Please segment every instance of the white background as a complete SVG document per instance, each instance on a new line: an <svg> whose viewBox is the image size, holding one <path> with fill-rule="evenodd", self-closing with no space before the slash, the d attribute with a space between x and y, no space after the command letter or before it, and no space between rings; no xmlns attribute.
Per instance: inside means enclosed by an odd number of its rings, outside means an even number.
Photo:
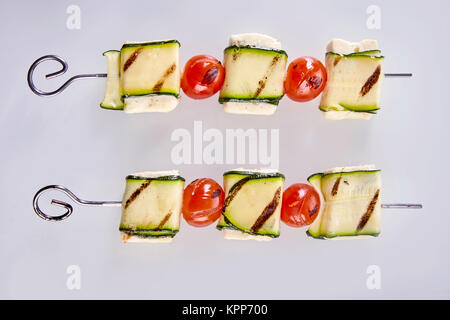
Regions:
<svg viewBox="0 0 450 320"><path fill-rule="evenodd" d="M450 9L448 1L359 1L151 1L13 1L2 3L0 36L2 45L0 64L3 102L0 108L0 195L0 298L159 298L163 299L322 298L450 298L449 222L450 214L448 207L449 119L448 93ZM171 245L122 245L119 240L120 208L91 208L75 206L73 215L64 222L52 223L41 220L33 212L31 200L37 189L49 184L63 184L85 199L121 200L126 174L143 170L179 169L188 182L198 177L211 177L221 182L223 172L237 165L172 165L170 157L172 131L180 127L193 131L193 120L202 120L204 128L278 128L280 132L280 170L287 176L286 185L304 181L310 173L337 166L373 163L383 170L383 202L421 202L425 208L420 211L384 210L381 237L357 241L321 241L307 238L304 230L282 226L280 239L268 243L225 241L215 227L193 228L182 220L181 229ZM318 99L302 105L283 98L275 115L268 117L224 114L215 97L198 102L185 96L176 110L167 114L147 114L127 115L121 112L103 110L98 106L104 91L104 79L85 80L75 83L57 97L45 98L36 96L27 88L26 73L34 59L46 54L57 54L67 59L70 67L67 76L50 81L38 81L41 87L52 89L72 74L107 71L103 51L119 48L125 40L146 40L176 38L181 42L181 66L194 54L211 54L221 59L230 33L261 32L278 38L289 55L289 61L305 54L323 59L327 42L335 37L356 41L366 38L377 39L384 55L386 72L414 72L411 79L386 78L382 92L382 110L370 121L326 121L317 109ZM67 290L66 267L79 264L81 271L81 290ZM81 7L81 30L68 30L66 9L71 3ZM381 30L368 30L366 9L373 3L381 8ZM370 264L381 267L381 290L368 290L366 269ZM36 71L36 80L60 67L50 63Z"/></svg>

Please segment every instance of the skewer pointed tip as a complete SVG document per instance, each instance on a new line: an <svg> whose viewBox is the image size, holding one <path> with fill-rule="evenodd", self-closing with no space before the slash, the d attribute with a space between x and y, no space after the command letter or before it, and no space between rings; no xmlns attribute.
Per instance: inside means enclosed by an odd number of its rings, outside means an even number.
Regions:
<svg viewBox="0 0 450 320"><path fill-rule="evenodd" d="M384 73L385 77L411 77L414 75L411 73Z"/></svg>

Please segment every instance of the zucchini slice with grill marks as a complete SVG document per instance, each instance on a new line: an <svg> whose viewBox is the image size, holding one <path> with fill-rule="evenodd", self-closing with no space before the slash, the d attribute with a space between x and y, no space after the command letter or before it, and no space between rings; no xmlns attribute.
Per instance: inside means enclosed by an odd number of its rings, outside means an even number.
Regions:
<svg viewBox="0 0 450 320"><path fill-rule="evenodd" d="M121 233L122 242L170 242L179 229L180 217L185 179L178 175L178 171L161 171L159 172L147 172L137 173L127 176L126 181L126 186L122 203L122 217L119 229Z"/></svg>
<svg viewBox="0 0 450 320"><path fill-rule="evenodd" d="M167 40L165 41L141 42L129 42L124 44L120 51L120 69L122 89L122 93L125 105L124 111L128 113L145 112L168 112L172 110L177 106L180 89L179 51L180 43L176 40Z"/></svg>
<svg viewBox="0 0 450 320"><path fill-rule="evenodd" d="M223 104L225 112L231 113L252 114L273 114L280 100L284 94L283 84L287 59L287 55L285 51L281 50L281 44L276 40L268 36L259 34L240 34L230 36L230 46L225 49L224 53L225 79L219 97L219 102Z"/></svg>
<svg viewBox="0 0 450 320"><path fill-rule="evenodd" d="M381 199L381 172L371 165L367 166L336 168L329 170L324 173L314 174L307 179L319 194L321 199L321 208L317 217L310 226L307 232L310 236L317 238L331 238L345 236L359 236L363 235L376 236L380 233Z"/></svg>
<svg viewBox="0 0 450 320"><path fill-rule="evenodd" d="M123 110L123 105L124 107L122 96L120 77L119 71L120 57L120 51L114 50L110 50L103 53L107 60L107 73L106 86L104 98L100 105L102 108L116 110Z"/></svg>
<svg viewBox="0 0 450 320"><path fill-rule="evenodd" d="M382 66L384 58L379 51L376 40L365 40L359 43L351 43L340 39L336 44L332 40L327 48L336 51L328 51L326 55L325 62L327 70L327 83L322 96L319 108L324 114L326 118L335 120L344 119L368 119L379 110L380 91L382 82L384 77ZM361 48L366 49L361 51Z"/></svg>
<svg viewBox="0 0 450 320"><path fill-rule="evenodd" d="M280 222L281 204L284 176L278 172L273 170L253 170L238 169L224 173L224 178L225 200L222 215L218 223L217 228L223 231L225 238L244 240L250 239L261 240L267 240L278 237L280 232Z"/></svg>

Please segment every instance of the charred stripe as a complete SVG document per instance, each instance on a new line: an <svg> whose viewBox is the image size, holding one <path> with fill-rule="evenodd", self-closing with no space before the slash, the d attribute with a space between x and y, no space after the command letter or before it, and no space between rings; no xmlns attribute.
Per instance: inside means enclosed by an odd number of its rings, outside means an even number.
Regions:
<svg viewBox="0 0 450 320"><path fill-rule="evenodd" d="M377 203L379 197L380 189L377 189L374 196L369 204L369 205L366 211L362 217L361 218L356 230L358 232L362 230L367 223L371 216L374 210Z"/></svg>
<svg viewBox="0 0 450 320"><path fill-rule="evenodd" d="M123 67L123 71L125 72L135 61L140 53L141 53L143 49L142 47L137 49L130 55L130 56L126 61Z"/></svg>
<svg viewBox="0 0 450 320"><path fill-rule="evenodd" d="M147 180L149 181L144 182L141 186L132 193L126 202L124 206L125 209L137 198L142 191L150 185L151 180Z"/></svg>
<svg viewBox="0 0 450 320"><path fill-rule="evenodd" d="M160 91L163 85L166 80L176 69L176 63L173 63L172 65L168 67L164 74L161 78L155 85L152 90L155 91Z"/></svg>
<svg viewBox="0 0 450 320"><path fill-rule="evenodd" d="M172 210L171 209L161 221L155 230L158 230L162 228L167 222L170 218L172 214Z"/></svg>
<svg viewBox="0 0 450 320"><path fill-rule="evenodd" d="M265 87L268 78L272 72L274 67L280 59L282 57L279 55L275 55L277 56L274 56L268 69L266 72L265 76L258 82L258 87L256 91L255 90L254 98L258 97L259 95Z"/></svg>
<svg viewBox="0 0 450 320"><path fill-rule="evenodd" d="M377 82L379 79L381 72L381 67L379 64L373 73L367 80L361 89L360 94L362 95L360 96L365 96Z"/></svg>
<svg viewBox="0 0 450 320"><path fill-rule="evenodd" d="M224 213L227 207L231 202L245 183L249 181L251 178L251 176L248 176L240 180L232 186L224 202L223 211Z"/></svg>
<svg viewBox="0 0 450 320"><path fill-rule="evenodd" d="M257 219L251 228L252 233L253 232L257 232L271 216L272 216L276 209L280 201L281 193L281 187L279 187L276 191L274 196L271 202L267 205L263 211Z"/></svg>
<svg viewBox="0 0 450 320"><path fill-rule="evenodd" d="M342 179L342 176L339 176L336 180L332 188L331 193L332 196L335 196L338 192L339 187L341 179Z"/></svg>

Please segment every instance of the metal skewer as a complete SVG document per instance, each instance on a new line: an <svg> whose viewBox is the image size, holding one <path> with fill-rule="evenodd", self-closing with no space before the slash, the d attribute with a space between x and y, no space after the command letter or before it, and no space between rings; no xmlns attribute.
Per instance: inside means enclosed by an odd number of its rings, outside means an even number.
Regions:
<svg viewBox="0 0 450 320"><path fill-rule="evenodd" d="M52 199L51 204L59 206L65 208L66 212L61 215L55 216L48 215L41 210L39 206L39 199L45 192L57 190L62 192L65 194L78 204L82 205L97 206L114 207L118 207L122 205L122 201L96 201L84 200L78 197L71 191L64 186L56 185L50 185L40 189L35 195L33 199L33 207L36 214L41 218L48 221L60 221L65 219L69 217L73 211L73 207L69 204L65 202L58 200ZM423 207L422 204L409 204L398 203L394 204L382 204L380 207L390 209L420 209Z"/></svg>
<svg viewBox="0 0 450 320"><path fill-rule="evenodd" d="M36 95L43 96L52 96L57 94L61 92L67 88L73 81L81 79L96 78L104 78L108 75L106 73L92 74L82 74L76 75L67 80L64 84L55 90L50 92L42 91L36 87L33 81L33 75L34 71L39 64L45 61L55 61L59 62L62 66L61 70L45 75L46 79L54 78L63 74L67 71L68 65L66 61L59 57L55 55L46 55L36 60L30 67L27 76L27 81L30 88Z"/></svg>
<svg viewBox="0 0 450 320"><path fill-rule="evenodd" d="M70 84L76 80L82 79L99 78L107 78L107 73L87 74L82 74L76 75L67 80L65 83L55 90L49 92L41 90L37 88L33 81L33 75L34 71L39 64L45 61L55 61L59 62L62 66L61 70L45 75L46 79L49 79L57 77L63 74L67 71L68 67L67 62L58 56L54 55L45 55L33 62L29 69L27 77L27 81L30 88L36 95L43 96L53 96L58 94L67 88ZM385 73L385 77L412 77L412 73Z"/></svg>
<svg viewBox="0 0 450 320"><path fill-rule="evenodd" d="M384 73L385 77L411 77L414 75L411 73Z"/></svg>
<svg viewBox="0 0 450 320"><path fill-rule="evenodd" d="M84 200L78 197L71 191L64 186L56 185L50 185L40 189L35 195L33 199L33 206L34 210L39 217L45 220L50 221L60 221L65 219L69 217L73 211L73 207L69 204L65 202L58 200L52 199L51 204L57 205L66 209L66 212L61 215L55 216L48 215L41 210L39 206L39 199L45 192L57 190L61 191L77 203L81 205L98 206L103 206L112 207L121 206L122 201L96 201Z"/></svg>

